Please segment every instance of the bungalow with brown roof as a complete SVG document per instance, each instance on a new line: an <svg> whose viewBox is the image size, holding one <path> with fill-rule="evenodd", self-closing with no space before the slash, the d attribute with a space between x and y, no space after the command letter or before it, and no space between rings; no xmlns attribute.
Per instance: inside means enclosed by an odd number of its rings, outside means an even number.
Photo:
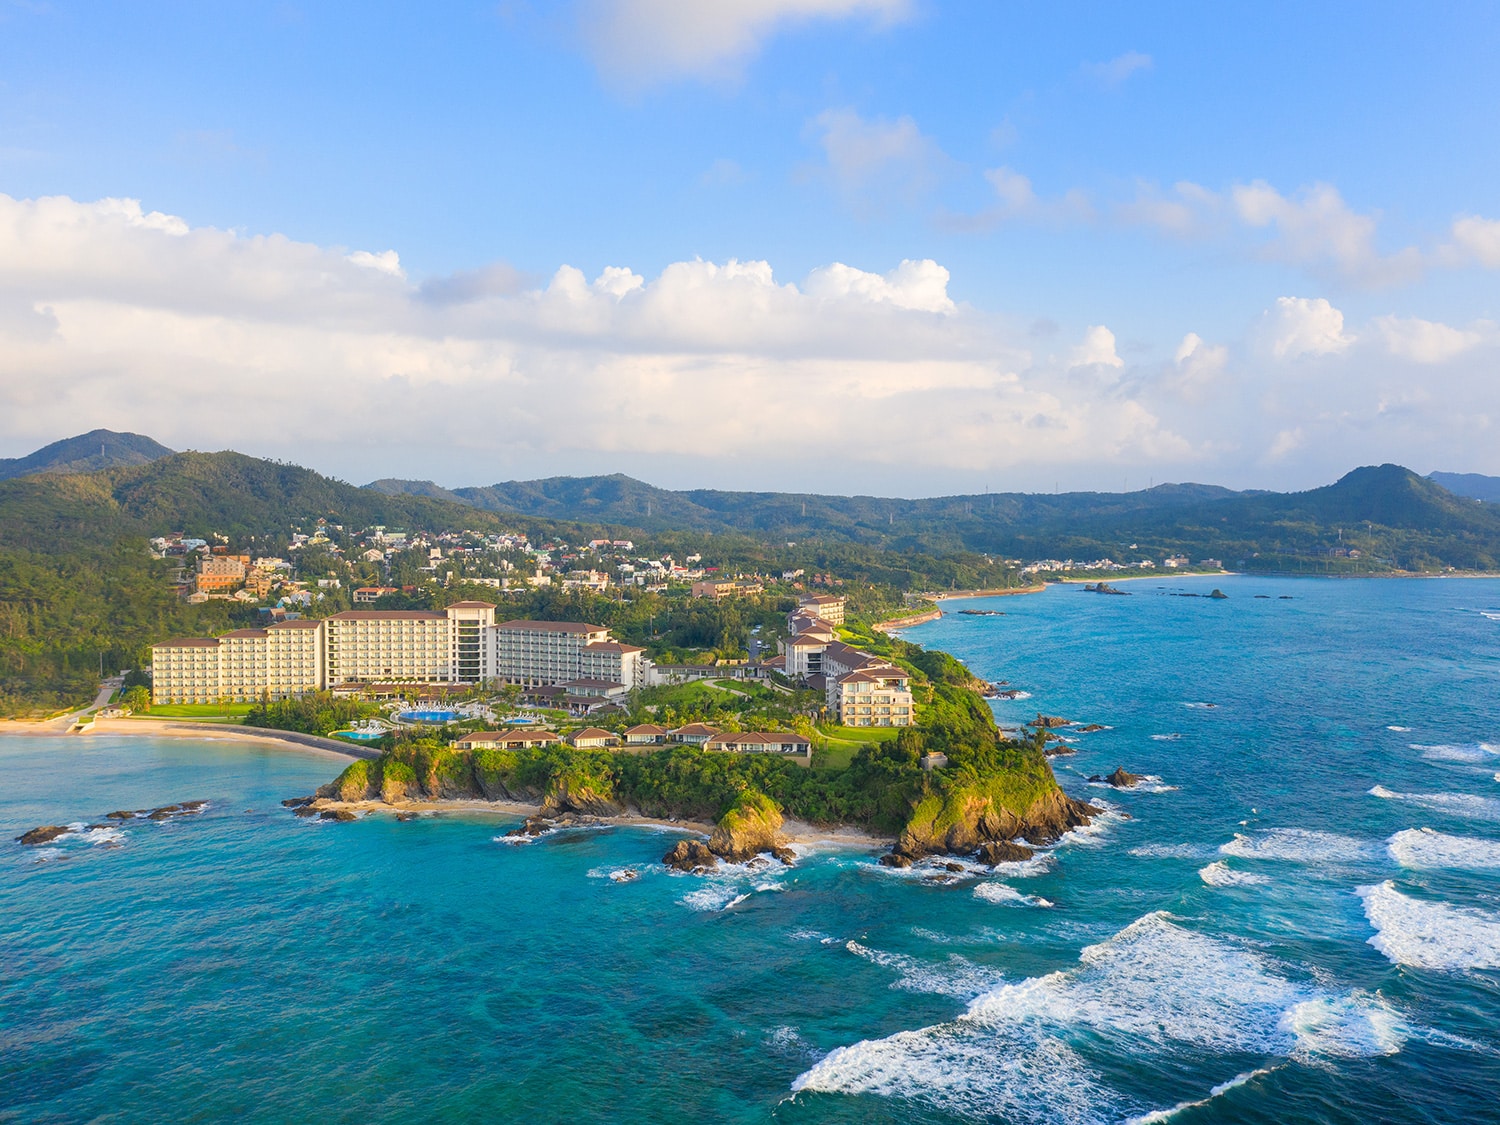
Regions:
<svg viewBox="0 0 1500 1125"><path fill-rule="evenodd" d="M662 744L666 739L668 732L666 728L652 724L640 724L629 728L624 733L624 742L628 746Z"/></svg>
<svg viewBox="0 0 1500 1125"><path fill-rule="evenodd" d="M669 731L666 738L671 742L698 745L702 745L711 738L719 733L719 728L700 722L695 722Z"/></svg>
<svg viewBox="0 0 1500 1125"><path fill-rule="evenodd" d="M739 753L777 753L810 756L812 748L811 740L799 734L787 732L733 732L716 735L703 744L706 750Z"/></svg>
<svg viewBox="0 0 1500 1125"><path fill-rule="evenodd" d="M506 749L511 750L537 748L555 744L562 740L553 731L534 730L489 731L473 732L456 739L453 744L462 749Z"/></svg>
<svg viewBox="0 0 1500 1125"><path fill-rule="evenodd" d="M620 737L610 732L599 728L587 727L569 734L565 740L575 748L606 748L620 745Z"/></svg>

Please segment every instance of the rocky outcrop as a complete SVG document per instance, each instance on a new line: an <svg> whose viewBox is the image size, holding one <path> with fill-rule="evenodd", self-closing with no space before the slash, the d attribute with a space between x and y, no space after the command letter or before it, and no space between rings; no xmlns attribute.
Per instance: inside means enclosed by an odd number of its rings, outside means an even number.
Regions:
<svg viewBox="0 0 1500 1125"><path fill-rule="evenodd" d="M1000 863L1021 862L1031 858L1035 853L1030 847L1010 841L999 841L981 845L976 855L980 862L993 866Z"/></svg>
<svg viewBox="0 0 1500 1125"><path fill-rule="evenodd" d="M912 858L902 853L894 851L880 857L879 863L884 866L900 869L909 868L914 864Z"/></svg>
<svg viewBox="0 0 1500 1125"><path fill-rule="evenodd" d="M1118 788L1130 788L1135 786L1140 780L1139 776L1127 772L1121 766L1117 766L1116 770L1105 779L1112 786Z"/></svg>
<svg viewBox="0 0 1500 1125"><path fill-rule="evenodd" d="M686 872L704 872L714 869L718 864L718 858L703 841L690 839L679 841L663 858L662 862L669 867Z"/></svg>
<svg viewBox="0 0 1500 1125"><path fill-rule="evenodd" d="M983 785L961 786L943 794L932 794L920 802L898 840L895 851L914 859L933 854L973 855L986 845L1011 843L1019 839L1034 845L1051 844L1071 829L1087 825L1104 810L1068 797L1053 782L1039 790L1019 811L1011 805L1021 803L1006 793L987 792Z"/></svg>
<svg viewBox="0 0 1500 1125"><path fill-rule="evenodd" d="M553 825L546 818L539 817L527 817L522 825L509 831L505 835L512 838L534 838L542 835L552 829Z"/></svg>
<svg viewBox="0 0 1500 1125"><path fill-rule="evenodd" d="M776 853L784 862L788 861L779 853L790 855L786 848L787 841L781 831L783 820L779 807L767 796L754 790L743 792L719 821L708 843L710 851L727 860L740 862L764 852Z"/></svg>
<svg viewBox="0 0 1500 1125"><path fill-rule="evenodd" d="M601 817L619 816L624 810L607 784L596 779L564 774L554 778L543 799L540 815L544 817L553 817L566 813L575 813Z"/></svg>
<svg viewBox="0 0 1500 1125"><path fill-rule="evenodd" d="M361 759L352 763L332 782L316 790L316 797L349 803L358 801L379 799L381 793L382 763Z"/></svg>
<svg viewBox="0 0 1500 1125"><path fill-rule="evenodd" d="M68 826L41 826L30 830L16 838L16 842L28 846L35 846L48 843L70 832Z"/></svg>
<svg viewBox="0 0 1500 1125"><path fill-rule="evenodd" d="M322 811L319 815L319 819L340 822L350 822L357 819L356 815L352 812L342 809L329 809Z"/></svg>
<svg viewBox="0 0 1500 1125"><path fill-rule="evenodd" d="M1031 721L1027 725L1034 728L1043 729L1054 729L1072 725L1072 720L1057 716L1050 716L1038 714L1035 720Z"/></svg>

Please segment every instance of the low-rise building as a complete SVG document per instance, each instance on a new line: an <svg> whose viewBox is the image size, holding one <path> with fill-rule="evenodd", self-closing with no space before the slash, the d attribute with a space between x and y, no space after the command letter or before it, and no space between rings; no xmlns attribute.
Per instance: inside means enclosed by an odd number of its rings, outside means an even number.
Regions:
<svg viewBox="0 0 1500 1125"><path fill-rule="evenodd" d="M641 724L628 728L624 733L624 741L627 746L659 745L665 742L668 734L667 728L651 724Z"/></svg>
<svg viewBox="0 0 1500 1125"><path fill-rule="evenodd" d="M575 748L606 748L620 745L620 737L610 732L596 727L587 727L566 736L566 741Z"/></svg>
<svg viewBox="0 0 1500 1125"><path fill-rule="evenodd" d="M691 589L692 597L709 597L719 600L728 597L757 595L763 592L764 586L755 580L735 579L710 579L693 582Z"/></svg>
<svg viewBox="0 0 1500 1125"><path fill-rule="evenodd" d="M908 672L898 668L886 666L850 672L837 678L829 677L826 686L826 696L829 709L842 725L852 727L902 727L914 725L914 712Z"/></svg>
<svg viewBox="0 0 1500 1125"><path fill-rule="evenodd" d="M705 750L738 753L775 753L810 757L812 749L811 740L799 734L787 732L737 732L718 734L708 739L703 745Z"/></svg>
<svg viewBox="0 0 1500 1125"><path fill-rule="evenodd" d="M700 722L696 722L671 730L667 734L667 740L670 742L701 746L711 738L720 733L719 728Z"/></svg>
<svg viewBox="0 0 1500 1125"><path fill-rule="evenodd" d="M456 739L453 745L463 749L506 749L511 750L537 748L555 744L561 741L560 737L552 731L536 729L519 730L473 732Z"/></svg>

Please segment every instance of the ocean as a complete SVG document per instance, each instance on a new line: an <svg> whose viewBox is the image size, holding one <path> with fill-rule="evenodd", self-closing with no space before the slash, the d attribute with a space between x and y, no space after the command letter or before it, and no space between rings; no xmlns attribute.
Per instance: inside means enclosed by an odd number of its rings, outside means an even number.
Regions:
<svg viewBox="0 0 1500 1125"><path fill-rule="evenodd" d="M945 618L905 632L1025 695L992 704L1004 724L1048 713L1107 728L1078 736L1053 768L1069 793L1106 803L1110 814L1031 861L996 868L886 870L861 849L813 848L792 868L736 869L707 878L669 873L656 862L677 837L667 829L612 827L503 843L514 819L465 814L333 824L296 819L278 805L334 776L338 762L291 749L102 736L0 740L0 1122L310 1121L741 1122L1500 1122L1500 580L1159 579L1120 584L1126 598L1055 586L1041 594L945 604ZM36 824L97 823L108 810L207 799L201 814L92 831L32 849L8 841ZM1122 792L1087 780L1121 765L1147 780Z"/></svg>

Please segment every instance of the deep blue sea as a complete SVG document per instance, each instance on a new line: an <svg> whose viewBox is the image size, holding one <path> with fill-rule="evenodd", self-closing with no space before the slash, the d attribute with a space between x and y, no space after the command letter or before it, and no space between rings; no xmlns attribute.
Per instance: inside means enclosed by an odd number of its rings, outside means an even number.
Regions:
<svg viewBox="0 0 1500 1125"><path fill-rule="evenodd" d="M894 873L860 850L815 849L794 868L699 877L670 874L655 862L675 838L664 830L625 828L552 834L526 846L498 842L509 821L470 814L334 825L295 819L277 804L334 776L338 761L297 751L139 738L0 739L0 1122L427 1121L616 1122L1500 1122L1500 580L1285 580L1226 577L1129 582L1130 597L1095 596L1076 586L946 607L948 617L907 633L1030 695L994 704L1001 721L1019 724L1041 710L1110 728L1075 737L1076 754L1053 760L1062 785L1115 811L1032 861L935 882L933 868ZM36 824L95 821L108 811L197 798L211 802L204 814L20 848L9 839ZM1121 764L1148 780L1122 793L1086 781ZM1172 596L1219 586L1228 600ZM965 604L1004 616L959 616Z"/></svg>

